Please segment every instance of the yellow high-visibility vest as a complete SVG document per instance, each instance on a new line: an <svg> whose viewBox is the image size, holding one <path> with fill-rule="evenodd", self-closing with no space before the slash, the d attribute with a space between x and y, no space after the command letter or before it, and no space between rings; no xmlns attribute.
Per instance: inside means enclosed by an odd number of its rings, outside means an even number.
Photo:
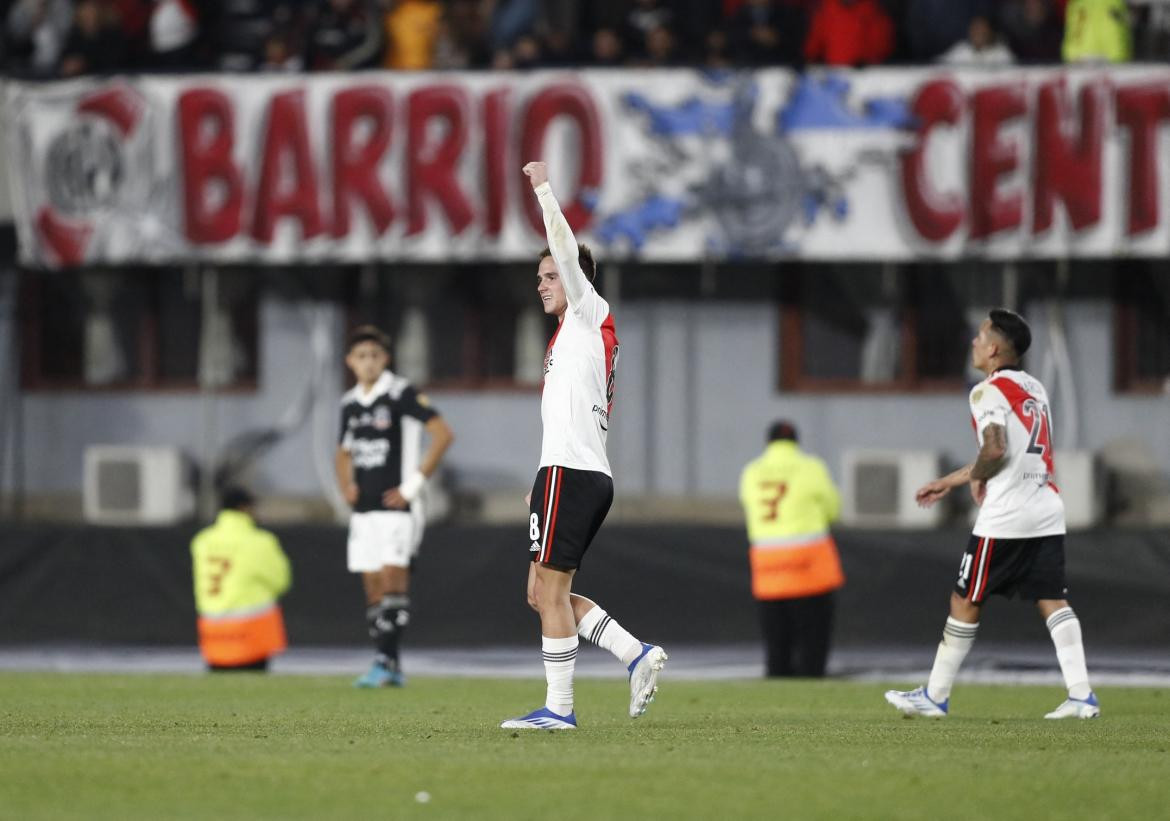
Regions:
<svg viewBox="0 0 1170 821"><path fill-rule="evenodd" d="M287 645L282 614L276 599L291 586L291 571L289 562L274 535L256 526L250 516L240 511L224 510L218 516L215 524L198 532L191 544L195 595L201 651L209 663L221 665L241 665L261 660L285 649Z"/></svg>
<svg viewBox="0 0 1170 821"><path fill-rule="evenodd" d="M1131 59L1133 50L1128 8L1124 0L1070 0L1065 13L1065 32L1062 51L1065 62L1088 61L1126 62Z"/></svg>
<svg viewBox="0 0 1170 821"><path fill-rule="evenodd" d="M781 440L770 443L762 455L748 464L741 474L739 496L745 512L750 549L753 595L759 599L781 599L818 595L841 587L845 581L835 543L829 532L829 526L839 515L840 497L822 460L802 452L794 441Z"/></svg>

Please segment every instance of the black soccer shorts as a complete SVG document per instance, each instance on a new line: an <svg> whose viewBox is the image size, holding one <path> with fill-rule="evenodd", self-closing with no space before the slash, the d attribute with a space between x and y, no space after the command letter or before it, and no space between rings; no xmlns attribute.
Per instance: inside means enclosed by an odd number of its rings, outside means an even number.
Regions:
<svg viewBox="0 0 1170 821"><path fill-rule="evenodd" d="M547 564L560 569L577 569L606 516L613 500L613 485L611 477L602 472L551 466L538 469L531 496L528 538L531 561Z"/></svg>
<svg viewBox="0 0 1170 821"><path fill-rule="evenodd" d="M982 604L989 595L1002 595L1009 598L1016 594L1023 600L1062 599L1067 596L1065 573L1064 534L1024 539L1004 539L972 535L962 560L954 591L973 603Z"/></svg>

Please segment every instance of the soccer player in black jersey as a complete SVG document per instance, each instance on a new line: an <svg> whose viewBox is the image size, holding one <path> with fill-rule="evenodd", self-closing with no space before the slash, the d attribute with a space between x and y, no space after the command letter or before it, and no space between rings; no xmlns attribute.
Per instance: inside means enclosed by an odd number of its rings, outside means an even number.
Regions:
<svg viewBox="0 0 1170 821"><path fill-rule="evenodd" d="M369 634L374 640L377 655L369 671L354 682L357 687L401 686L405 682L399 660L399 643L409 620L409 579L411 562L421 542L424 520L420 494L427 478L433 474L454 437L450 427L408 381L388 370L390 358L388 337L374 326L360 326L349 337L346 361L358 383L342 397L340 442L336 457L337 479L347 502L352 506L347 550L349 571L362 573L366 597ZM424 430L431 442L425 454L421 453Z"/></svg>

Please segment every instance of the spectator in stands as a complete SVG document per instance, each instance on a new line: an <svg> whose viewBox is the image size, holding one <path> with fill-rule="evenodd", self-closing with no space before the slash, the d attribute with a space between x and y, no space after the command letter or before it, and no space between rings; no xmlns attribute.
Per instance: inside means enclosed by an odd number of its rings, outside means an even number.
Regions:
<svg viewBox="0 0 1170 821"><path fill-rule="evenodd" d="M486 21L478 0L447 0L435 45L434 64L435 68L456 69L470 69L483 68L488 65L490 53L487 48Z"/></svg>
<svg viewBox="0 0 1170 821"><path fill-rule="evenodd" d="M267 669L270 659L284 650L287 642L281 609L277 601L291 586L291 572L289 562L274 534L256 527L253 517L255 499L248 491L230 487L223 494L221 511L213 525L200 531L192 541L191 547L200 650L211 671L262 671Z"/></svg>
<svg viewBox="0 0 1170 821"><path fill-rule="evenodd" d="M1063 54L1065 62L1124 62L1130 60L1132 55L1132 41L1128 8L1124 0L1070 0L1066 8L1066 18Z"/></svg>
<svg viewBox="0 0 1170 821"><path fill-rule="evenodd" d="M721 27L711 29L707 34L704 43L703 67L707 69L727 69L731 67L732 63L729 53L729 37L727 31Z"/></svg>
<svg viewBox="0 0 1170 821"><path fill-rule="evenodd" d="M676 40L673 31L664 24L650 29L645 36L645 58L641 65L653 68L661 68L673 66L678 62L676 56Z"/></svg>
<svg viewBox="0 0 1170 821"><path fill-rule="evenodd" d="M612 67L620 65L624 62L624 52L622 39L614 29L606 27L597 29L592 35L591 64L602 67Z"/></svg>
<svg viewBox="0 0 1170 821"><path fill-rule="evenodd" d="M967 38L953 46L939 58L939 62L955 65L980 66L1002 66L1014 63L1014 58L1011 52L1000 40L989 19L982 15L978 15L971 20Z"/></svg>
<svg viewBox="0 0 1170 821"><path fill-rule="evenodd" d="M662 28L671 31L675 21L673 10L664 0L632 0L622 23L623 28L622 33L624 50L629 61L635 64L642 64L649 60L648 50L650 33L654 30Z"/></svg>
<svg viewBox="0 0 1170 821"><path fill-rule="evenodd" d="M741 475L739 495L746 515L753 595L759 602L766 653L766 673L769 677L782 676L819 677L824 675L831 637L835 590L843 586L845 579L829 525L838 517L840 497L822 460L803 452L797 445L797 430L791 422L780 420L769 426L767 447L761 456L746 465Z"/></svg>
<svg viewBox="0 0 1170 821"><path fill-rule="evenodd" d="M543 53L541 59L541 65L548 67L567 68L579 64L580 60L574 38L578 35L562 29L550 28L545 31L543 39Z"/></svg>
<svg viewBox="0 0 1170 821"><path fill-rule="evenodd" d="M8 62L12 65L25 64L34 75L46 76L56 71L61 53L73 23L74 12L71 0L16 0L9 9L6 22L9 57Z"/></svg>
<svg viewBox="0 0 1170 821"><path fill-rule="evenodd" d="M191 70L197 66L196 46L200 29L197 11L188 0L158 0L149 21L150 62L153 70L176 71Z"/></svg>
<svg viewBox="0 0 1170 821"><path fill-rule="evenodd" d="M780 64L793 66L802 63L802 48L805 38L807 24L803 4L797 0L746 0L731 17L728 25L731 53L736 63L741 65L756 66Z"/></svg>
<svg viewBox="0 0 1170 821"><path fill-rule="evenodd" d="M989 0L910 0L902 20L911 59L920 62L928 62L936 59L953 46L967 38L972 19L979 14L988 16L991 9Z"/></svg>
<svg viewBox="0 0 1170 821"><path fill-rule="evenodd" d="M490 46L494 62L505 68L515 67L519 63L529 63L540 56L538 43L534 54L533 43L519 44L520 38L533 36L539 9L536 0L497 0L492 8L489 29ZM519 50L512 51L520 44Z"/></svg>
<svg viewBox="0 0 1170 821"><path fill-rule="evenodd" d="M310 71L344 71L370 68L378 65L383 47L381 22L370 0L321 0L323 6L310 29L307 45L306 64Z"/></svg>
<svg viewBox="0 0 1170 821"><path fill-rule="evenodd" d="M1001 7L1000 22L1010 48L1018 61L1027 64L1057 63L1061 61L1061 49L1063 37L1063 28L1059 15L1051 0L1005 0Z"/></svg>
<svg viewBox="0 0 1170 821"><path fill-rule="evenodd" d="M258 67L260 71L277 73L282 72L295 73L303 70L304 64L301 51L293 45L288 34L284 32L274 32L266 41L264 47L264 56Z"/></svg>
<svg viewBox="0 0 1170 821"><path fill-rule="evenodd" d="M386 49L382 64L387 68L405 70L421 70L433 67L435 50L440 30L442 10L439 0L386 0L387 9L383 18Z"/></svg>
<svg viewBox="0 0 1170 821"><path fill-rule="evenodd" d="M812 17L804 49L805 59L810 63L843 66L858 66L883 63L891 54L894 46L894 30L892 21L878 0L821 0Z"/></svg>
<svg viewBox="0 0 1170 821"><path fill-rule="evenodd" d="M116 9L111 5L100 0L79 0L75 8L73 25L63 48L60 63L59 74L65 78L86 74L96 74L111 73L125 68L126 44Z"/></svg>

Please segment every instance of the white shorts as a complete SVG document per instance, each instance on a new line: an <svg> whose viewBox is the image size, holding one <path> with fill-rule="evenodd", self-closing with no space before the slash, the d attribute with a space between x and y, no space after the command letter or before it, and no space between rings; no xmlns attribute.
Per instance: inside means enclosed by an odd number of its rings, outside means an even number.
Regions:
<svg viewBox="0 0 1170 821"><path fill-rule="evenodd" d="M420 504L414 504L411 511L376 511L351 514L347 548L347 561L349 572L374 572L385 566L408 567L413 557L417 555L424 528L424 518Z"/></svg>

